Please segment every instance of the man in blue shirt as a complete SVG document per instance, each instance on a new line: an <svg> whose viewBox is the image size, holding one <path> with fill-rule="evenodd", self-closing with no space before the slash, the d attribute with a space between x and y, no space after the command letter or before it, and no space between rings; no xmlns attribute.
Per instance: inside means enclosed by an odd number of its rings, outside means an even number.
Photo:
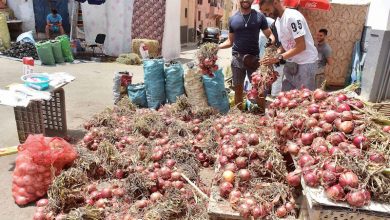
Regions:
<svg viewBox="0 0 390 220"><path fill-rule="evenodd" d="M61 15L59 15L56 9L52 9L50 14L47 17L47 23L45 31L46 31L46 36L49 40L50 38L50 32L58 33L58 31L61 35L65 34L64 30L62 26L62 19Z"/></svg>
<svg viewBox="0 0 390 220"><path fill-rule="evenodd" d="M251 55L258 58L260 52L259 43L259 34L261 30L268 39L272 34L272 32L268 26L266 18L262 13L258 12L250 8L254 0L239 0L240 6L240 10L229 18L229 35L227 40L223 43L219 45L219 49L223 49L233 47L232 54L233 54L231 68L232 66L233 79L233 83L235 94L235 103L239 109L242 109L243 93L245 77L251 78L252 73L256 71L255 67L244 66L243 59L245 55ZM264 108L264 103L258 103L262 100L258 99L257 101L259 106Z"/></svg>

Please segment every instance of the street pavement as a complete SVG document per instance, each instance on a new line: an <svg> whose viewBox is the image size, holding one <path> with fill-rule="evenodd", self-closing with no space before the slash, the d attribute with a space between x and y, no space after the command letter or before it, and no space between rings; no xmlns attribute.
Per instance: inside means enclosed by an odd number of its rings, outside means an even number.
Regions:
<svg viewBox="0 0 390 220"><path fill-rule="evenodd" d="M69 135L76 137L81 137L83 133L82 124L95 114L100 112L106 108L113 105L112 97L113 77L115 71L128 71L134 74L133 82L138 83L143 81L143 71L142 66L130 66L114 63L95 63L89 62L86 63L57 65L53 67L39 66L35 66L35 72L67 72L75 76L76 80L65 87L67 123ZM11 194L12 180L12 172L14 168L15 155L0 157L0 203L2 207L0 210L0 220L28 220L32 219L34 212L34 206L20 207L15 204ZM19 145L14 115L13 108L0 105L0 148ZM22 63L18 61L14 61L4 58L0 58L0 88L4 89L8 85L15 82L20 83L20 78L22 74ZM196 48L189 47L182 49L180 60L183 64L195 59ZM231 49L219 51L219 65L226 68L230 63L231 55Z"/></svg>

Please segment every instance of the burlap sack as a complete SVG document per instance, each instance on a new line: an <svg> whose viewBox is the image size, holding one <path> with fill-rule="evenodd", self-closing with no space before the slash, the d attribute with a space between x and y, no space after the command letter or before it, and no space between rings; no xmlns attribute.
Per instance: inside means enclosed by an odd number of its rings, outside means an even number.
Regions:
<svg viewBox="0 0 390 220"><path fill-rule="evenodd" d="M189 101L192 106L196 106L201 108L206 107L208 107L207 99L202 80L202 75L198 69L194 68L195 69L187 69L185 74L184 76L185 90Z"/></svg>

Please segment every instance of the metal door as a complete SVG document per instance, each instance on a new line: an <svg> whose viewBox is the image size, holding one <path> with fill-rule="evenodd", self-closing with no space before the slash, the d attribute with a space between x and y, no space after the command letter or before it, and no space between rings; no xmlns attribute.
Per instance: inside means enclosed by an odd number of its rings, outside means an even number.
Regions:
<svg viewBox="0 0 390 220"><path fill-rule="evenodd" d="M35 17L35 25L38 32L45 32L46 22L47 15L51 13L51 8L55 8L61 16L63 20L62 22L65 32L69 33L70 29L69 15L68 8L68 0L33 0L33 4Z"/></svg>

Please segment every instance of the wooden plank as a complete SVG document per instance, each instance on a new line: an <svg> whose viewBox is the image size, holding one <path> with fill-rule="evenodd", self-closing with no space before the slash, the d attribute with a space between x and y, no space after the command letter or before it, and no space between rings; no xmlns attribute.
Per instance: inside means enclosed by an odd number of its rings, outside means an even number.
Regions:
<svg viewBox="0 0 390 220"><path fill-rule="evenodd" d="M16 154L18 151L17 146L12 147L2 148L0 150L0 157L9 155Z"/></svg>

